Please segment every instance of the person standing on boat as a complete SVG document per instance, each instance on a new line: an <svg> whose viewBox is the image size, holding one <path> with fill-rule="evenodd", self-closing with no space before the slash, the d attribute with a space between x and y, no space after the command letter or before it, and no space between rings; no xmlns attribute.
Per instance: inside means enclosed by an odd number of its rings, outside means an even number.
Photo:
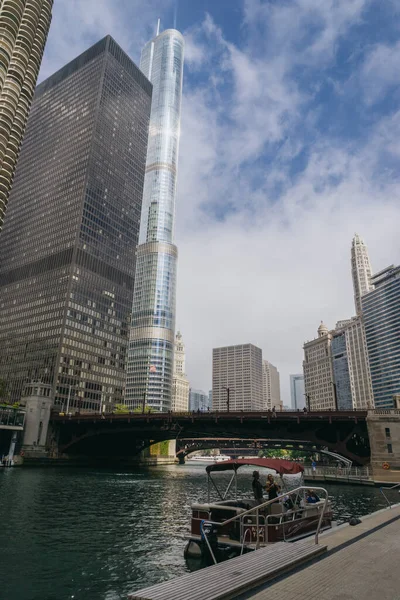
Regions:
<svg viewBox="0 0 400 600"><path fill-rule="evenodd" d="M266 490L268 494L268 499L271 500L277 498L280 491L280 487L275 481L272 475L273 474L269 474L267 478L267 483Z"/></svg>
<svg viewBox="0 0 400 600"><path fill-rule="evenodd" d="M263 502L263 487L260 481L260 476L258 471L254 471L253 476L252 487L255 500L260 504Z"/></svg>

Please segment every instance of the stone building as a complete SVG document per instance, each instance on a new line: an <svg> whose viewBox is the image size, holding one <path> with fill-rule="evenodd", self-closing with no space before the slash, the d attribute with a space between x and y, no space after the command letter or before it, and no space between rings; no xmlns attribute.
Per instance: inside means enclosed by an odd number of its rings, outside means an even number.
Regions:
<svg viewBox="0 0 400 600"><path fill-rule="evenodd" d="M315 339L304 344L304 357L303 366L305 389L306 400L311 410L335 410L336 406L333 373L331 344L332 342L332 335L326 326L321 322L318 331L318 337Z"/></svg>
<svg viewBox="0 0 400 600"><path fill-rule="evenodd" d="M189 408L189 387L190 385L185 372L185 347L183 342L181 333L178 330L175 340L174 363L174 367L172 387L172 399L171 410L174 412L186 412Z"/></svg>
<svg viewBox="0 0 400 600"><path fill-rule="evenodd" d="M263 360L263 393L264 409L269 410L273 409L278 410L282 410L283 406L280 390L280 376L276 367L266 360Z"/></svg>

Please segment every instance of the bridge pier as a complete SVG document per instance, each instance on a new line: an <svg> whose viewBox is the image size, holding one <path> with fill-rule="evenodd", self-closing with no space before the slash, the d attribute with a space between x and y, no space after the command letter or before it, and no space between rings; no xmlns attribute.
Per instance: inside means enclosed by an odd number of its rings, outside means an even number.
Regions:
<svg viewBox="0 0 400 600"><path fill-rule="evenodd" d="M368 412L367 421L371 452L371 464L374 480L380 482L391 482L396 483L400 482L400 409L384 410L377 409Z"/></svg>
<svg viewBox="0 0 400 600"><path fill-rule="evenodd" d="M51 395L51 385L38 382L33 382L25 387L25 396L22 401L26 407L26 413L22 443L21 455L25 458L45 458L48 454L47 442L49 423L53 401Z"/></svg>

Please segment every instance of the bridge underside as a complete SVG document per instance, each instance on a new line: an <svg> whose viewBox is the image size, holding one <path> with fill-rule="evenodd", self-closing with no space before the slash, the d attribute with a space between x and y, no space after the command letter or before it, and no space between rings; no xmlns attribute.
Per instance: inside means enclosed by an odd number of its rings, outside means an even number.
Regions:
<svg viewBox="0 0 400 600"><path fill-rule="evenodd" d="M114 415L94 418L89 415L75 417L70 419L57 416L52 419L52 433L50 444L59 454L77 457L107 458L132 457L152 444L170 439L195 438L211 438L228 439L237 438L250 440L259 439L285 442L308 444L317 448L326 448L350 459L355 464L365 464L369 462L370 452L366 419L338 413L312 413L287 416L253 413L248 414L228 413L218 415L205 413L199 416L189 415L181 416L161 414L139 415Z"/></svg>

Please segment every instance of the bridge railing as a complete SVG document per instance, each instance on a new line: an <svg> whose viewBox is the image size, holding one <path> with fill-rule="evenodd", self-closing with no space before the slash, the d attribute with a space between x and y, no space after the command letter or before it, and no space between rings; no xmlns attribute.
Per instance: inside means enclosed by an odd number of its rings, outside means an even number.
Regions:
<svg viewBox="0 0 400 600"><path fill-rule="evenodd" d="M372 478L372 475L368 466L358 467L353 466L349 467L333 466L318 466L314 469L311 467L305 465L304 471L304 475L308 478L321 476L339 479L351 479L368 480Z"/></svg>

